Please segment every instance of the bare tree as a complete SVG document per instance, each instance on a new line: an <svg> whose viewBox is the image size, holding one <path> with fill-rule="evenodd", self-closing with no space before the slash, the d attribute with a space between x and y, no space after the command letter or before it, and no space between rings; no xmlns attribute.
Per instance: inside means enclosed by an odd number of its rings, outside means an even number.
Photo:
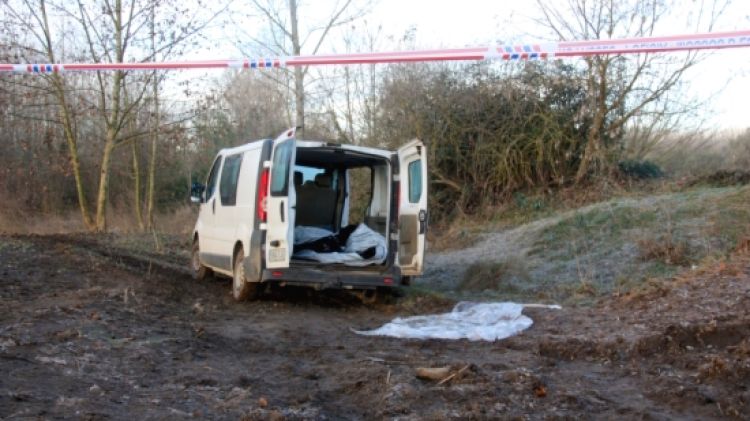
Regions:
<svg viewBox="0 0 750 421"><path fill-rule="evenodd" d="M152 118L150 122L150 138L151 143L148 173L147 205L146 216L146 222L149 228L153 227L154 223L155 191L155 185L156 169L158 133L160 118L159 95L159 78L155 71L151 81L153 107L152 112ZM156 40L156 3L152 3L150 13L150 41L151 53L153 57L157 57Z"/></svg>
<svg viewBox="0 0 750 421"><path fill-rule="evenodd" d="M375 115L377 104L377 89L382 77L381 72L382 68L374 64L364 64L355 66L343 66L330 69L335 77L325 79L321 76L326 96L327 108L333 128L338 138L345 142L357 144L373 141L375 137ZM376 51L380 48L382 25L371 27L365 19L360 23L351 25L344 33L342 37L343 44L346 53L366 51Z"/></svg>
<svg viewBox="0 0 750 421"><path fill-rule="evenodd" d="M56 72L46 77L50 85L53 94L58 104L58 119L63 129L68 149L71 168L74 176L79 206L84 225L89 228L94 228L94 222L91 216L81 174L81 166L78 148L78 137L75 125L75 113L69 102L68 91L64 79ZM54 50L51 27L49 22L47 4L45 0L40 0L35 5L29 0L25 0L21 3L24 10L18 10L10 4L6 4L6 10L15 20L14 24L23 28L32 35L38 46L24 49L30 53L45 58L51 63L57 62L57 57Z"/></svg>
<svg viewBox="0 0 750 421"><path fill-rule="evenodd" d="M647 125L671 123L673 117L687 110L689 106L676 102L670 93L679 88L686 71L697 63L701 57L696 53L686 53L682 55L642 54L633 56L613 55L590 56L584 59L587 75L588 102L582 113L588 120L587 140L576 174L576 181L580 182L593 171L609 171L617 140L622 138L627 126L638 118ZM536 0L544 18L538 21L551 29L555 36L561 40L604 39L624 37L640 37L653 36L659 28L674 22L677 14L686 12L684 2L679 5L670 0L567 0L565 4L546 0ZM685 14L687 20L692 15L692 25L696 31L710 30L727 5L727 0L708 0L687 6L698 8L691 14ZM652 127L647 132L659 132Z"/></svg>
<svg viewBox="0 0 750 421"><path fill-rule="evenodd" d="M63 2L20 0L18 4L8 5L7 9L17 25L33 35L35 44L26 46L28 62L46 61L52 63L70 57L79 60L102 62L144 61L167 57L178 52L183 44L217 15L205 16L204 10L190 16L176 1L162 0L157 3L172 6L157 17L154 13L156 2L149 0L110 0ZM106 230L106 215L113 153L116 147L142 137L148 130L131 130L133 113L138 110L147 94L149 85L155 93L159 88L154 83L155 74L130 74L124 70L76 76L82 80L88 80L85 90L71 88L66 77L56 73L47 76L57 104L58 120L65 134L72 170L75 178L79 205L85 226L96 231ZM82 175L79 151L81 126L91 126L90 122L96 122L101 129L100 155L93 215L87 197ZM93 110L89 114L98 117L85 123L77 121L72 97L80 98ZM153 183L156 138L152 136L152 158L149 164L149 221L153 210ZM54 12L58 21L54 29L49 16L50 8ZM152 22L149 36L142 36L142 29ZM157 18L164 31L156 35L155 28ZM138 167L137 156L134 155L134 167ZM140 195L135 205L140 207ZM154 102L158 102L158 95L154 95ZM53 39L53 34L59 34L57 39Z"/></svg>
<svg viewBox="0 0 750 421"><path fill-rule="evenodd" d="M249 36L255 45L275 55L284 56L301 55L304 51L309 54L317 54L332 30L337 27L352 22L365 14L365 7L359 5L353 0L347 0L335 1L325 19L320 22L304 22L300 21L299 5L297 0L289 0L282 2L275 0L251 0L251 4L262 16L267 21L269 33L267 37ZM295 125L304 128L306 99L305 90L305 81L308 71L308 67L296 66L291 72L293 81L295 120Z"/></svg>

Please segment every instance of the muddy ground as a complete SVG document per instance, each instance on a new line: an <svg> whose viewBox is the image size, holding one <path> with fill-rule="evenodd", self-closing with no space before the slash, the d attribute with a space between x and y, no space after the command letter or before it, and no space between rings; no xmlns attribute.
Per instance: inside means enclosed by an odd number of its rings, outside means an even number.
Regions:
<svg viewBox="0 0 750 421"><path fill-rule="evenodd" d="M521 335L493 343L461 341L419 341L357 336L350 329L374 328L398 315L447 310L451 304L411 297L368 307L343 294L290 290L247 303L233 303L228 280L194 281L182 268L180 259L152 260L73 236L21 237L0 237L0 418L162 419L387 419L588 418L688 419L745 418L750 417L750 258L746 253L629 295L605 299L595 306L558 310L527 309L536 324ZM415 377L416 367L447 367L463 372L442 384Z"/></svg>

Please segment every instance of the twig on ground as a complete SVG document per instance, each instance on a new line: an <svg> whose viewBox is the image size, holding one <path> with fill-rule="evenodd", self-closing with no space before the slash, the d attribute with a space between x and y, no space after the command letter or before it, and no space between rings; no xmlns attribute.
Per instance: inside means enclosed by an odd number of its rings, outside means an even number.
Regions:
<svg viewBox="0 0 750 421"><path fill-rule="evenodd" d="M471 365L472 364L468 364L463 367L457 371L441 380L441 381L437 383L438 386L443 384L446 383L452 379L456 377L468 369Z"/></svg>

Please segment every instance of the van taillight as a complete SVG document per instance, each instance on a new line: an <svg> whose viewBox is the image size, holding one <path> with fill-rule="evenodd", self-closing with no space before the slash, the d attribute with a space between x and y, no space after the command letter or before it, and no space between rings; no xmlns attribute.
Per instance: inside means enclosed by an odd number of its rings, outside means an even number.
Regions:
<svg viewBox="0 0 750 421"><path fill-rule="evenodd" d="M258 190L256 207L258 219L262 223L266 222L267 218L267 200L269 181L269 169L265 168L262 172L258 184Z"/></svg>

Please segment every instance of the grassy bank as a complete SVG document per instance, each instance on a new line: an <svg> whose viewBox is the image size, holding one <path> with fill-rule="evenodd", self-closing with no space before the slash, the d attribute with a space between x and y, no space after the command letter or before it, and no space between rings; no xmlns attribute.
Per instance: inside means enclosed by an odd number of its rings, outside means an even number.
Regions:
<svg viewBox="0 0 750 421"><path fill-rule="evenodd" d="M482 257L464 264L465 270L448 288L452 294L465 299L493 299L536 300L575 303L591 302L602 295L626 292L639 287L651 279L669 277L698 265L707 260L725 258L750 231L750 186L740 187L706 188L651 196L618 198L541 218L532 224L522 225L508 231L484 236L474 247L483 253ZM488 258L486 250L494 247L499 251ZM444 252L443 256L448 257L450 252Z"/></svg>

